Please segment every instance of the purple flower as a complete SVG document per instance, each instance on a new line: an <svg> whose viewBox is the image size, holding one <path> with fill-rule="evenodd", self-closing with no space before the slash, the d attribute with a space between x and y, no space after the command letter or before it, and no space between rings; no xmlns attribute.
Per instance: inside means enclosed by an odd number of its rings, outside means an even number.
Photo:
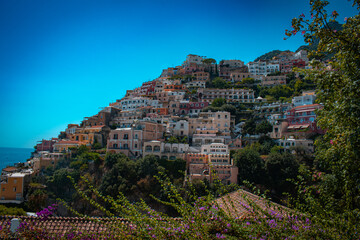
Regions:
<svg viewBox="0 0 360 240"><path fill-rule="evenodd" d="M223 239L226 237L222 234L218 233L216 233L216 238Z"/></svg>
<svg viewBox="0 0 360 240"><path fill-rule="evenodd" d="M293 230L298 231L299 229L299 227L294 225L292 227Z"/></svg>

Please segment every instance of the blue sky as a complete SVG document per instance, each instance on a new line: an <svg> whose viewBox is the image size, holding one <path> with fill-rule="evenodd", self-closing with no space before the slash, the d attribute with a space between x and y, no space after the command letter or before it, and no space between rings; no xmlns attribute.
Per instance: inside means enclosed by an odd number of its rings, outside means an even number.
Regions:
<svg viewBox="0 0 360 240"><path fill-rule="evenodd" d="M277 49L294 51L303 43L300 36L284 41L284 30L289 27L292 18L309 12L308 1L273 0L235 1L224 0L186 1L154 0L150 1L72 0L55 1L43 0L0 0L0 123L2 127L0 142L1 147L33 147L38 140L54 137L70 123L79 123L85 117L96 114L101 108L124 96L126 90L140 86L142 82L152 80L159 76L163 68L180 65L190 53L214 58L219 61L223 59L239 59L248 62L269 51ZM340 20L355 13L350 2L343 0L331 1L329 10L337 10L340 14Z"/></svg>

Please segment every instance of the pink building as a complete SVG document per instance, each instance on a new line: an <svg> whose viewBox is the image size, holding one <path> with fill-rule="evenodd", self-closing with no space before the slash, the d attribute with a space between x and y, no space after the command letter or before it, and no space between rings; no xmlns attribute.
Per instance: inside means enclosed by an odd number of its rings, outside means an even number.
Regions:
<svg viewBox="0 0 360 240"><path fill-rule="evenodd" d="M43 140L38 142L36 146L36 150L39 152L40 151L47 151L51 152L53 149L53 145L59 140L56 138L52 138L51 140L47 140L43 139Z"/></svg>
<svg viewBox="0 0 360 240"><path fill-rule="evenodd" d="M179 105L179 114L184 115L192 114L196 114L200 113L202 109L208 106L210 104L207 102L197 102L181 101Z"/></svg>
<svg viewBox="0 0 360 240"><path fill-rule="evenodd" d="M107 145L107 152L122 153L129 157L134 158L140 157L142 154L142 145L143 133L142 129L138 130L134 128L118 128L114 130L111 130Z"/></svg>

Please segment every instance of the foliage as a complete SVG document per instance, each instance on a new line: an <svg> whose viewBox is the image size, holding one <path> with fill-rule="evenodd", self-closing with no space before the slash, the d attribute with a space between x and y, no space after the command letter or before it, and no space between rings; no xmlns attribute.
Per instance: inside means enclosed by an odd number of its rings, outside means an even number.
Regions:
<svg viewBox="0 0 360 240"><path fill-rule="evenodd" d="M217 98L215 99L214 99L211 105L213 107L222 107L225 103L226 105L226 100L223 98Z"/></svg>
<svg viewBox="0 0 360 240"><path fill-rule="evenodd" d="M318 195L310 195L303 198L303 209L311 210L325 218L342 219L347 222L348 229L358 225L360 208L360 129L359 121L360 117L360 73L359 69L360 63L360 16L359 12L360 6L360 1L354 0L353 5L358 10L356 15L345 19L341 29L334 29L332 25L339 15L336 10L329 14L326 10L329 1L315 0L311 3L311 18L307 19L304 14L292 20L293 31L287 30L285 34L289 37L299 32L303 33L305 42L311 45L318 44L316 51L311 51L313 70L303 71L307 78L312 78L317 85L317 95L318 101L324 104L324 109L318 112L317 120L320 127L327 130L325 136L316 142L317 149L316 154L316 162L326 173L318 185L323 186L324 191L320 191ZM324 58L327 55L332 57L328 64L315 60ZM304 191L313 185L304 179L307 184L303 183Z"/></svg>
<svg viewBox="0 0 360 240"><path fill-rule="evenodd" d="M105 208L92 199L75 184L77 191L94 206L105 212L111 219L106 226L109 231L102 233L97 233L97 237L91 236L92 232L81 233L75 230L64 235L58 235L56 239L91 239L95 238L118 239L243 239L339 239L345 237L349 239L358 239L359 235L354 228L350 233L343 230L344 223L339 223L339 226L334 225L335 221L327 221L284 208L281 208L264 199L265 209L249 198L244 192L240 192L240 202L235 202L242 206L248 217L244 218L235 217L228 212L235 204L234 200L226 197L221 200L215 201L216 197L210 191L204 196L199 198L194 187L190 182L189 198L194 200L189 202L181 196L179 189L175 187L165 175L161 174L157 178L167 196L168 201L157 200L172 207L180 214L181 218L173 218L163 213L154 210L142 201L134 203L130 201L120 192L116 198L103 195L84 178L90 192L109 205L109 209ZM38 235L43 239L48 239L52 237L46 231L38 229L25 223L20 228L19 235L28 239L36 239ZM116 216L125 216L129 224L122 224L118 222ZM217 182L218 189L222 189L221 194L227 194L226 187ZM5 229L0 232L1 236L12 236ZM49 216L48 211L43 211L44 217ZM234 209L233 214L241 214Z"/></svg>
<svg viewBox="0 0 360 240"><path fill-rule="evenodd" d="M242 129L243 136L244 135L248 134L252 135L256 133L256 122L254 118L251 118L247 120L244 125Z"/></svg>
<svg viewBox="0 0 360 240"><path fill-rule="evenodd" d="M205 64L215 64L216 62L216 60L212 58L206 58L208 59L204 59L201 61Z"/></svg>
<svg viewBox="0 0 360 240"><path fill-rule="evenodd" d="M255 128L255 132L258 134L265 134L272 131L272 125L266 120L261 121L259 124L257 124Z"/></svg>
<svg viewBox="0 0 360 240"><path fill-rule="evenodd" d="M0 205L0 215L2 216L7 215L18 216L22 215L26 215L26 213L22 208L12 207L7 207L3 205Z"/></svg>
<svg viewBox="0 0 360 240"><path fill-rule="evenodd" d="M265 164L265 168L270 180L270 186L279 193L285 192L289 192L294 189L291 183L288 179L296 179L298 173L299 165L295 158L292 154L286 152L281 154L279 153L271 153L266 160Z"/></svg>
<svg viewBox="0 0 360 240"><path fill-rule="evenodd" d="M238 151L234 154L234 159L235 163L239 170L238 177L238 182L241 183L245 180L246 180L253 183L263 183L264 172L264 168L265 166L264 162L261 158L259 153L256 150L248 148L245 148Z"/></svg>
<svg viewBox="0 0 360 240"><path fill-rule="evenodd" d="M211 86L210 87L222 89L225 89L229 87L229 85L227 81L220 77L218 77L214 78L211 82Z"/></svg>
<svg viewBox="0 0 360 240"><path fill-rule="evenodd" d="M281 53L284 52L290 52L289 50L283 51L277 50L273 50L273 51L266 53L262 55L254 60L256 62L260 60L270 60L274 57L275 57Z"/></svg>

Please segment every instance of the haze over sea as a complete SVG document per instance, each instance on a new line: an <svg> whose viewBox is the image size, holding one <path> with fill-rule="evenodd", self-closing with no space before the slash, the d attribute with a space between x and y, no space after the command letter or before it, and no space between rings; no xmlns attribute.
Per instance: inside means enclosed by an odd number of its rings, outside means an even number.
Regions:
<svg viewBox="0 0 360 240"><path fill-rule="evenodd" d="M0 169L2 169L8 166L12 166L16 163L22 162L26 162L26 160L30 158L32 150L33 151L35 150L32 148L8 148L0 147Z"/></svg>

